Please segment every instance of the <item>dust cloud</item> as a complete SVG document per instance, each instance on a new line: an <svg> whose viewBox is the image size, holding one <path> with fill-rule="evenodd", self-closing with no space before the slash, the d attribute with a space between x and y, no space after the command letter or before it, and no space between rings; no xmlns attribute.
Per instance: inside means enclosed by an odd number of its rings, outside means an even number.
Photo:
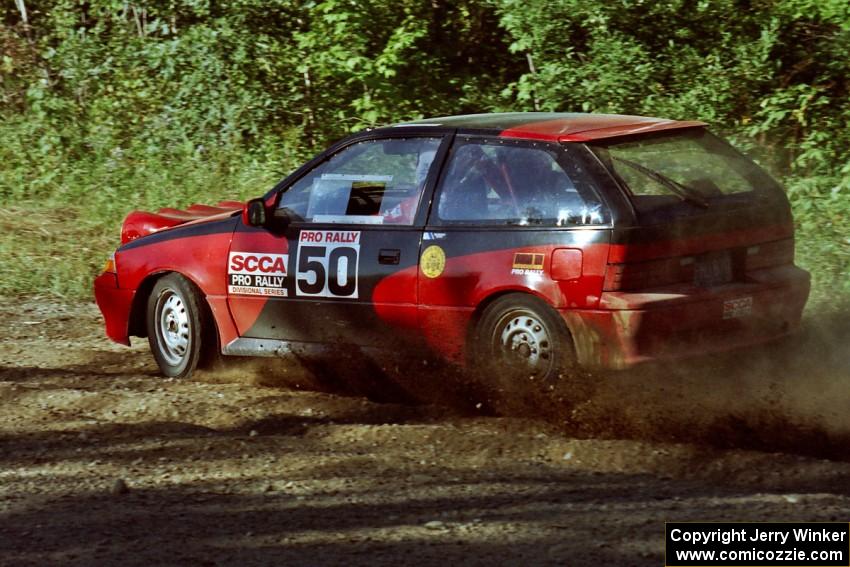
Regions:
<svg viewBox="0 0 850 567"><path fill-rule="evenodd" d="M669 441L798 453L831 458L848 458L850 447L850 309L809 311L798 332L778 343L737 350L730 353L615 372L577 372L554 384L533 381L508 385L502 380L473 376L418 358L389 359L384 355L352 348L296 354L274 359L231 359L210 371L199 372L196 380L212 383L238 383L366 397L377 402L444 405L462 413L541 419L575 437Z"/></svg>
<svg viewBox="0 0 850 567"><path fill-rule="evenodd" d="M340 345L321 347L317 345L278 357L264 358L226 357L211 369L196 371L192 380L209 383L238 383L248 385L314 391L354 397L365 397L374 402L415 405L420 404L441 405L468 413L487 413L482 403L474 401L484 396L472 392L473 384L459 370L432 360L403 353L392 355L381 349L364 349Z"/></svg>
<svg viewBox="0 0 850 567"><path fill-rule="evenodd" d="M808 312L800 331L776 343L715 356L662 365L654 365L596 377L596 389L592 396L578 403L566 414L556 415L573 433L584 436L647 438L796 452L834 458L846 458L850 444L850 352L850 310L824 311Z"/></svg>

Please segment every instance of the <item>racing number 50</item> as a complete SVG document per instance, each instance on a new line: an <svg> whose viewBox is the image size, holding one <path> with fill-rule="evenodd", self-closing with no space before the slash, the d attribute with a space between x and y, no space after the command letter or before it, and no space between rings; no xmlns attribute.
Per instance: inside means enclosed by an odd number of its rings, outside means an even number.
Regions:
<svg viewBox="0 0 850 567"><path fill-rule="evenodd" d="M359 247L343 246L301 245L298 250L297 271L297 283L299 295L327 297L357 297L357 268Z"/></svg>

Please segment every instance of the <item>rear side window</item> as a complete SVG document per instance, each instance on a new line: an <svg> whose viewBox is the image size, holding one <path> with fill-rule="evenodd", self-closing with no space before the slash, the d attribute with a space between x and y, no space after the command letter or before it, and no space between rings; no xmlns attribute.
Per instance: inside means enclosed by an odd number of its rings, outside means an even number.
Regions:
<svg viewBox="0 0 850 567"><path fill-rule="evenodd" d="M594 225L608 222L608 217L603 206L593 190L589 177L577 166L565 163L559 147L540 144L535 146L493 141L467 140L454 147L441 185L436 208L439 221L445 224L465 224L539 226L561 226Z"/></svg>
<svg viewBox="0 0 850 567"><path fill-rule="evenodd" d="M698 129L593 146L596 152L627 188L630 198L638 211L649 211L684 201L706 208L726 197L741 200L749 196L766 195L780 190L775 182L753 162L707 131Z"/></svg>

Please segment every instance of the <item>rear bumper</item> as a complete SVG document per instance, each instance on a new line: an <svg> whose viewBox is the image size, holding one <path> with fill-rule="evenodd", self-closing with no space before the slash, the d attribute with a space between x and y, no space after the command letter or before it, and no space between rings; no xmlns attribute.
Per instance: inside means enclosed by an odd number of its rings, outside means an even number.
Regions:
<svg viewBox="0 0 850 567"><path fill-rule="evenodd" d="M768 342L788 334L798 327L810 288L809 273L792 265L749 273L749 281L704 289L688 285L639 293L611 292L603 293L598 310L565 310L561 312L573 336L579 361L586 366L614 369L626 368L642 362L665 360L715 353ZM750 306L741 309L735 305Z"/></svg>
<svg viewBox="0 0 850 567"><path fill-rule="evenodd" d="M105 272L96 278L94 284L94 291L96 302L104 318L107 336L112 340L121 344L130 345L128 325L135 290L131 290L118 288L116 274Z"/></svg>

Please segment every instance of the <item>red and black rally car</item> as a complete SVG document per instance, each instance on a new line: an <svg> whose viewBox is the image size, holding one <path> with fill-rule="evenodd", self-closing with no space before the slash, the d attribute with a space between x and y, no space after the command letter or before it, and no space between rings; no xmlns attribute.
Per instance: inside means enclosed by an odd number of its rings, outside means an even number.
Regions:
<svg viewBox="0 0 850 567"><path fill-rule="evenodd" d="M121 245L94 286L109 338L128 345L130 336L146 337L163 374L182 377L219 355L277 356L302 343L333 343L422 351L449 361L506 373L553 377L574 362L588 367L625 368L640 362L708 353L769 341L789 333L799 322L809 291L809 273L794 266L794 230L788 201L779 185L758 166L697 122L620 115L511 113L437 118L365 131L337 143L256 200L130 214L123 225Z"/></svg>

